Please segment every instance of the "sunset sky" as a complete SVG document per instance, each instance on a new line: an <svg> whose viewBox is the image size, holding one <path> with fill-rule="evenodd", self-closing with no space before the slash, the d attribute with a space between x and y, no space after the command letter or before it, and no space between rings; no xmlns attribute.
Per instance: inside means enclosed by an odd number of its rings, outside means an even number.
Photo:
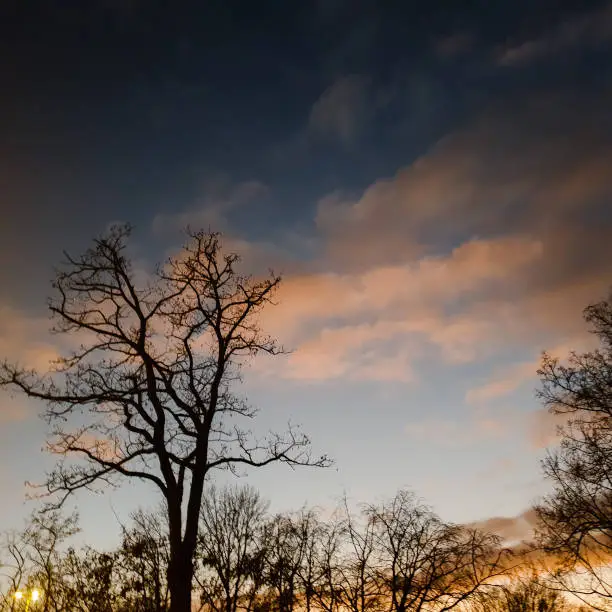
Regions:
<svg viewBox="0 0 612 612"><path fill-rule="evenodd" d="M47 334L46 296L63 248L77 254L114 221L134 223L134 251L139 262L153 263L178 247L183 226L219 229L254 274L271 267L285 276L276 306L263 315L264 328L294 352L273 360L257 360L247 372L243 391L261 411L256 429L281 428L290 419L311 436L315 450L331 454L336 464L329 470L269 468L247 477L279 511L307 504L331 507L344 492L355 501L375 501L407 486L446 519L461 522L520 516L545 489L538 464L547 446L555 444L555 424L534 399L538 358L544 348L558 355L590 346L581 308L606 296L612 275L612 5L605 2L377 2L365 0L164 2L153 0L97 0L83 3L10 0L0 3L0 357L43 366L58 339ZM0 530L19 526L33 505L24 503L24 480L40 482L54 459L44 453L45 425L37 416L39 405L0 394ZM103 496L76 496L87 542L110 543L117 535L116 517L157 501L150 488L130 486ZM513 534L527 525L518 521L494 522Z"/></svg>

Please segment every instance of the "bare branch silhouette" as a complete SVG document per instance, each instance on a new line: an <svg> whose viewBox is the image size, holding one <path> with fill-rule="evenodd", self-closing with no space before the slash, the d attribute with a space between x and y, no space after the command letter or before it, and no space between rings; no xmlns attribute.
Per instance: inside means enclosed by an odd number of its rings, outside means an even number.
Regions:
<svg viewBox="0 0 612 612"><path fill-rule="evenodd" d="M60 506L69 494L80 489L94 489L130 478L155 484L166 500L171 554L168 572L173 612L190 611L191 583L204 481L213 468L235 469L240 466L262 466L275 462L297 465L328 466L328 457L311 457L308 438L290 425L286 434L273 433L259 441L240 423L253 418L257 412L232 390L244 361L260 353L277 354L281 349L257 327L256 314L269 303L281 279L274 275L260 280L244 276L237 272L238 255L223 253L218 233L190 232L184 249L158 269L148 282L139 283L126 251L130 228L123 226L113 228L80 257L66 255L67 261L54 282L55 296L48 304L55 320L55 331L83 341L78 349L59 359L48 373L40 374L5 361L0 368L0 383L47 403L46 416L54 431L48 449L62 458L46 481L46 492L56 495Z"/></svg>

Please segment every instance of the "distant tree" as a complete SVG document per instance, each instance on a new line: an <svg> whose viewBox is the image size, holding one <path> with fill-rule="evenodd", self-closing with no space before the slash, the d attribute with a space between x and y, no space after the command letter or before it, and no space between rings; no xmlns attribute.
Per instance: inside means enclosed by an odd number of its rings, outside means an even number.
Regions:
<svg viewBox="0 0 612 612"><path fill-rule="evenodd" d="M161 515L154 512L146 512L141 509L131 515L131 523L129 527L122 526L122 543L115 555L115 581L120 587L121 597L125 611L134 610L141 612L166 612L169 608L169 589L166 575L170 557L168 534Z"/></svg>
<svg viewBox="0 0 612 612"><path fill-rule="evenodd" d="M235 612L239 609L248 609L257 594L258 578L255 574L261 574L262 540L262 533L267 506L257 491L249 487L227 487L220 490L212 486L205 494L200 515L201 524L197 556L200 566L196 572L196 579L202 591L202 600L208 607L216 612Z"/></svg>
<svg viewBox="0 0 612 612"><path fill-rule="evenodd" d="M82 343L79 348L58 360L48 373L39 373L5 361L0 367L0 385L16 389L47 404L46 417L54 428L49 450L63 458L45 482L48 493L59 495L58 505L72 492L128 479L152 483L161 493L166 505L170 550L168 577L172 612L190 612L195 554L205 479L215 467L235 470L240 466L263 466L273 462L323 466L328 464L327 457L311 458L308 439L291 428L287 433L256 441L239 422L253 418L257 412L231 390L243 362L259 353L278 354L277 344L258 330L257 313L269 303L280 280L276 275L256 281L237 272L238 255L222 252L219 235L205 232L190 233L187 246L146 280L134 268L126 253L129 227L114 227L79 258L66 255L67 262L54 281L55 296L50 303L56 331ZM64 429L66 421L75 425L73 430Z"/></svg>
<svg viewBox="0 0 612 612"><path fill-rule="evenodd" d="M345 525L336 512L327 523L320 523L315 535L316 546L316 568L313 595L317 608L325 612L336 612L340 607L342 599L341 578L341 553L346 534Z"/></svg>
<svg viewBox="0 0 612 612"><path fill-rule="evenodd" d="M115 585L116 553L102 553L88 547L81 553L70 547L65 556L63 562L64 583L62 587L62 612L118 612L122 607L122 602Z"/></svg>
<svg viewBox="0 0 612 612"><path fill-rule="evenodd" d="M28 570L28 563L27 546L18 532L14 530L5 534L0 559L0 584L4 585L8 585L8 589L0 589L0 610L3 612L10 610L12 611L14 606L14 594L27 582Z"/></svg>
<svg viewBox="0 0 612 612"><path fill-rule="evenodd" d="M476 595L483 585L487 585L507 572L509 552L501 548L499 538L483 532L463 526L445 523L426 506L419 502L411 492L402 490L389 502L376 506L368 506L365 511L374 534L373 540L377 567L375 579L380 585L380 591L389 600L389 607L394 612L407 612L413 610L433 610L444 612L455 608Z"/></svg>
<svg viewBox="0 0 612 612"><path fill-rule="evenodd" d="M43 597L39 606L45 612L59 612L65 609L62 596L64 588L64 575L63 552L61 547L68 538L78 533L78 517L75 513L65 518L58 510L47 511L43 510L33 513L22 537L26 547L30 567L29 588L39 588Z"/></svg>
<svg viewBox="0 0 612 612"><path fill-rule="evenodd" d="M376 526L371 516L366 516L366 520L360 525L359 519L353 516L348 507L348 503L345 498L344 503L345 517L343 525L344 542L342 546L343 554L336 567L336 592L342 608L346 608L352 612L374 612L384 607L379 582L376 575Z"/></svg>
<svg viewBox="0 0 612 612"><path fill-rule="evenodd" d="M473 612L581 612L587 608L580 608L569 603L561 592L549 588L535 576L521 579L516 577L510 584L500 586L493 590L482 592L473 602L470 609Z"/></svg>
<svg viewBox="0 0 612 612"><path fill-rule="evenodd" d="M48 511L38 509L30 515L23 530L10 532L6 535L0 558L0 585L9 587L7 593L0 587L0 610L15 610L17 603L14 594L18 591L30 593L35 589L40 593L40 599L37 603L37 608L46 612L70 611L65 599L66 587L65 544L68 539L78 532L78 518L76 514L65 517L57 511Z"/></svg>
<svg viewBox="0 0 612 612"><path fill-rule="evenodd" d="M298 601L299 593L299 575L304 559L306 547L306 542L301 536L299 524L292 515L278 514L268 521L264 528L263 534L264 546L264 584L269 590L267 600L272 609L276 612L292 612Z"/></svg>
<svg viewBox="0 0 612 612"><path fill-rule="evenodd" d="M561 443L559 449L550 451L543 461L543 471L555 489L536 508L540 523L538 538L540 543L559 563L557 576L564 586L581 597L600 597L600 609L609 609L612 604L612 583L609 569L612 558L612 304L610 299L587 307L583 316L600 342L596 350L580 354L573 352L565 364L545 353L538 373L541 380L539 396L552 413L567 416L568 424L561 429ZM583 575L581 580L571 579L577 573Z"/></svg>
<svg viewBox="0 0 612 612"><path fill-rule="evenodd" d="M300 543L299 548L302 552L302 561L297 570L298 588L301 594L301 603L300 608L307 612L311 612L319 600L317 594L323 585L321 583L321 562L322 545L325 540L325 528L315 510L303 508L294 518L295 529L297 538Z"/></svg>

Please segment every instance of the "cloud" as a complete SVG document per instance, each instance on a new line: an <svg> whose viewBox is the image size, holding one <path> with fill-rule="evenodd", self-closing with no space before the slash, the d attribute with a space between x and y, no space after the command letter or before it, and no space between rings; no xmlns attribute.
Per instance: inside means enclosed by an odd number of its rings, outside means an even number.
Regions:
<svg viewBox="0 0 612 612"><path fill-rule="evenodd" d="M468 32L457 32L453 34L436 39L434 43L434 51L437 57L444 59L448 59L457 57L469 51L473 43L473 38Z"/></svg>
<svg viewBox="0 0 612 612"><path fill-rule="evenodd" d="M349 75L341 78L328 87L312 107L309 120L309 127L312 133L319 137L336 140L346 144L352 143L357 138L370 111L368 91L369 79L362 75Z"/></svg>
<svg viewBox="0 0 612 612"><path fill-rule="evenodd" d="M408 382L414 380L413 362L423 353L423 343L427 343L437 350L445 361L454 363L470 361L487 349L486 343L496 332L497 323L490 318L477 320L462 313L444 312L465 295L487 295L542 257L539 242L516 236L491 241L475 240L461 245L446 256L431 257L410 264L379 267L359 273L294 275L287 278L278 293L278 305L262 313L261 322L264 329L295 350L286 362L285 375L291 378L326 379L343 376Z"/></svg>
<svg viewBox="0 0 612 612"><path fill-rule="evenodd" d="M472 523L470 526L498 535L507 546L516 545L522 542L527 542L531 540L534 534L534 530L537 524L537 517L534 509L529 509L518 515L513 517L493 517Z"/></svg>
<svg viewBox="0 0 612 612"><path fill-rule="evenodd" d="M510 66L518 66L556 55L565 51L581 47L592 47L608 41L612 38L612 4L609 3L600 8L578 16L563 20L542 34L540 38L531 39L507 47L500 52L498 61L501 65Z"/></svg>
<svg viewBox="0 0 612 612"><path fill-rule="evenodd" d="M537 379L537 371L541 364L541 358L534 359L520 362L498 368L492 377L484 384L468 390L465 395L466 403L474 405L482 404L509 395L525 383L529 383L535 386ZM547 353L563 360L569 355L571 351L584 352L595 349L597 345L597 339L592 335L588 334L585 327L581 333L556 346L543 347ZM580 306L576 306L575 312L576 316Z"/></svg>
<svg viewBox="0 0 612 612"><path fill-rule="evenodd" d="M48 367L49 363L59 356L57 341L51 335L49 331L51 324L47 317L36 317L28 315L5 304L0 304L0 356L8 358L13 362L19 362L24 368L39 369L44 369Z"/></svg>
<svg viewBox="0 0 612 612"><path fill-rule="evenodd" d="M585 330L579 314L587 302L599 298L607 287L612 269L612 247L606 236L610 220L597 217L612 191L608 168L612 158L612 145L593 119L608 111L605 102L581 101L591 111L578 118L561 108L550 109L546 99L536 98L515 109L511 120L498 108L438 142L431 150L390 177L373 182L357 199L334 194L320 200L316 216L316 235L304 238L322 246L314 260L298 262L289 247L250 241L232 233L228 215L238 207L250 205L268 192L258 180L232 185L226 181L207 181L199 204L184 213L155 217L152 229L161 232L188 224L227 229L226 248L243 252L247 271L256 273L281 262L287 273L277 296L278 305L261 313L262 327L294 351L273 374L304 381L337 379L418 382L420 367L448 367L496 357L522 348L530 353L581 337ZM496 372L491 380L467 392L465 402L478 405L513 392L534 374L533 360ZM344 94L330 94L328 101L348 100L365 82L348 80L337 85ZM27 359L42 355L42 346L35 346ZM14 338L2 350L9 353L12 345L24 343ZM318 118L335 116L322 110Z"/></svg>
<svg viewBox="0 0 612 612"><path fill-rule="evenodd" d="M407 424L405 430L409 436L439 446L450 448L455 448L469 446L480 440L507 436L507 430L500 421L487 418L466 419L457 421L435 418Z"/></svg>
<svg viewBox="0 0 612 612"><path fill-rule="evenodd" d="M612 246L608 238L610 219L602 212L612 191L608 169L612 159L612 145L604 129L608 100L577 99L552 107L550 98L537 97L517 105L510 116L505 107L496 108L438 142L432 149L391 176L374 182L356 199L335 193L319 200L314 235L301 237L321 246L312 261L299 261L291 255L291 247L252 242L228 231L225 246L243 252L249 272L282 262L287 273L277 296L278 305L261 313L262 327L294 351L273 374L301 380L362 379L411 383L418 381L420 367L448 367L525 351L527 362L495 373L494 378L465 395L467 403L483 403L512 392L532 375L529 360L542 349L582 337L584 326L579 313L587 303L604 295L612 270ZM267 191L257 180L233 186L223 181L205 186L200 206L176 215L157 216L153 225L157 230L217 220L223 229L231 230L227 215L238 206L250 205ZM580 116L564 107L582 109ZM346 99L330 95L331 100Z"/></svg>
<svg viewBox="0 0 612 612"><path fill-rule="evenodd" d="M113 439L98 436L89 431L82 431L70 436L69 443L76 448L86 450L94 456L104 461L115 461L121 459L127 455L122 447L125 443L119 439ZM76 451L70 451L70 454L81 458L83 454Z"/></svg>
<svg viewBox="0 0 612 612"><path fill-rule="evenodd" d="M535 389L538 385L537 371L541 363L541 358L519 362L502 367L496 368L494 373L486 383L468 390L464 398L465 403L475 407L481 412L501 399L508 399L517 389L528 383L531 388ZM567 416L551 414L547 409L541 409L525 413L507 413L504 417L505 426L509 429L520 430L523 437L527 439L532 449L542 449L556 444L560 441L559 428L567 423ZM582 352L593 350L597 344L597 340L594 336L584 333L569 339L566 343L546 348L548 353L563 360L573 351Z"/></svg>
<svg viewBox="0 0 612 612"><path fill-rule="evenodd" d="M442 139L427 153L391 177L380 179L367 188L358 199L344 198L338 194L321 199L316 220L327 249L326 254L335 265L350 267L371 266L423 256L440 247L472 237L519 231L546 232L553 238L558 228L551 213L564 217L584 203L599 203L609 193L610 181L606 168L612 159L612 146L604 130L596 131L596 122L586 118L579 120L554 98L541 97L520 105L509 121L503 108L482 117L469 126ZM582 100L567 100L567 106L571 104L605 120L606 112L603 104Z"/></svg>
<svg viewBox="0 0 612 612"><path fill-rule="evenodd" d="M341 377L351 380L368 380L410 382L414 379L409 348L405 345L398 347L393 347L390 341L398 331L393 323L383 322L378 324L364 325L334 329L324 328L312 339L304 342L287 360L285 375L289 378L307 380L327 380Z"/></svg>
<svg viewBox="0 0 612 612"><path fill-rule="evenodd" d="M269 190L265 184L255 180L242 182L237 184L230 184L227 179L217 177L204 181L201 187L201 193L196 202L190 209L172 214L157 214L152 221L152 229L155 234L164 234L184 229L188 226L194 229L211 229L215 231L223 231L229 228L228 215L238 208L249 205L268 194Z"/></svg>
<svg viewBox="0 0 612 612"><path fill-rule="evenodd" d="M0 396L0 425L5 424L19 422L29 419L35 412L29 404L21 399L15 398L3 392Z"/></svg>
<svg viewBox="0 0 612 612"><path fill-rule="evenodd" d="M464 243L446 255L426 258L401 264L374 267L360 272L297 275L288 277L281 288L278 306L269 311L269 318L266 322L274 332L290 336L299 335L299 330L304 323L327 320L340 317L347 320L374 315L387 317L406 325L407 331L431 330L432 306L444 304L465 293L476 294L505 283L520 269L534 264L542 256L541 244L519 235L495 240L474 240ZM407 323L407 313L417 318L419 322ZM459 317L454 317L455 327L460 328L463 324Z"/></svg>
<svg viewBox="0 0 612 612"><path fill-rule="evenodd" d="M50 323L48 318L29 315L10 306L0 303L0 361L6 359L19 364L25 368L46 371L52 361L58 358L60 351L60 344L57 338L52 336L49 331ZM14 396L6 390L0 388L0 424L22 421L30 418L37 413L32 405L22 398Z"/></svg>
<svg viewBox="0 0 612 612"><path fill-rule="evenodd" d="M320 200L316 220L321 255L312 265L313 272L290 274L279 292L279 306L264 314L264 327L296 349L286 373L293 377L319 377L345 376L353 370L361 352L389 359L403 346L402 371L416 371L415 361L440 357L443 364L472 362L522 350L531 356L561 343L578 342L587 334L580 314L587 303L605 296L612 273L612 245L607 237L612 220L605 212L612 193L612 180L607 169L612 162L612 144L605 130L608 99L572 98L552 106L553 98L537 96L514 107L511 119L503 106L477 119L473 124L442 139L427 153L388 178L375 181L357 198L347 198L337 192ZM535 374L535 362L532 357L504 371L465 398L470 402L481 403L514 391ZM582 108L580 116L568 108ZM316 354L324 355L317 366Z"/></svg>
<svg viewBox="0 0 612 612"><path fill-rule="evenodd" d="M471 389L466 393L465 398L466 403L474 405L488 402L510 394L526 382L535 381L537 370L539 366L539 360L535 360L520 363L504 368L485 384Z"/></svg>
<svg viewBox="0 0 612 612"><path fill-rule="evenodd" d="M561 440L561 428L566 425L569 419L568 415L558 414L551 413L547 408L542 408L529 414L526 426L529 443L533 449L542 449L557 445Z"/></svg>

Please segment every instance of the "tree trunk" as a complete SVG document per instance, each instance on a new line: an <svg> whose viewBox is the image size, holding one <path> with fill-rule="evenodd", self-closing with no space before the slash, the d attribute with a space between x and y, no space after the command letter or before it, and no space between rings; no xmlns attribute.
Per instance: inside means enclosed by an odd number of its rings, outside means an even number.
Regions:
<svg viewBox="0 0 612 612"><path fill-rule="evenodd" d="M178 551L172 551L168 571L168 583L170 594L170 612L191 612L191 600L192 590L193 568L192 555L185 550L183 546L180 546Z"/></svg>

